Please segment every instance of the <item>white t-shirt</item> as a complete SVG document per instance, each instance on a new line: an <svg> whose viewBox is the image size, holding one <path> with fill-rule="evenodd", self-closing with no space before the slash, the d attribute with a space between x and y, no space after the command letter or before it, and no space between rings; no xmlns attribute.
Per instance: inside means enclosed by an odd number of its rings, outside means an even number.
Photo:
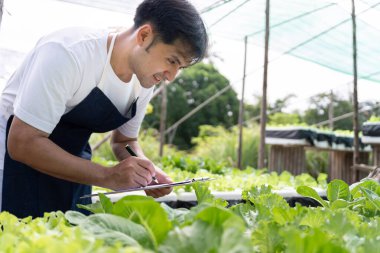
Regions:
<svg viewBox="0 0 380 253"><path fill-rule="evenodd" d="M62 115L68 112L81 102L99 82L105 68L104 82L100 88L122 114L129 106L134 98L138 96L136 116L117 129L127 137L136 138L138 134L147 106L153 94L153 88L147 89L142 87L134 75L130 83L125 83L118 78L107 59L107 39L110 32L106 30L97 30L86 28L68 28L50 34L40 39L35 47L26 57L22 64L9 79L2 93L0 103L0 201L1 197L3 164L5 149L5 136L6 122L10 115L15 115L28 124L40 130L50 134L58 123ZM137 90L139 94L130 94ZM136 85L139 89L133 89Z"/></svg>

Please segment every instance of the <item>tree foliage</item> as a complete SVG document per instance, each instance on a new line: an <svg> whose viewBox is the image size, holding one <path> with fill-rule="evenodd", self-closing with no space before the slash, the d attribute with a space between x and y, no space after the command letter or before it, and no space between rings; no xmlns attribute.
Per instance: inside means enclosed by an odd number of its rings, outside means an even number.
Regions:
<svg viewBox="0 0 380 253"><path fill-rule="evenodd" d="M312 125L329 119L328 113L330 100L329 93L320 93L310 99L310 103L309 108L305 111L303 119L308 125ZM334 117L336 117L349 113L353 112L353 105L352 100L346 100L342 99L335 95L334 94L332 98L333 104L333 111ZM353 122L352 117L348 117L334 122L334 130L338 129L345 130L353 130ZM359 116L359 126L370 117L370 112L368 113L360 113ZM366 106L371 107L375 106L373 103L366 102L359 104L359 110Z"/></svg>
<svg viewBox="0 0 380 253"><path fill-rule="evenodd" d="M275 100L273 104L269 104L268 107L268 111L275 113L279 112L283 112L283 111L289 104L291 99L296 97L296 95L294 94L288 94L283 98L279 98Z"/></svg>
<svg viewBox="0 0 380 253"><path fill-rule="evenodd" d="M213 65L200 63L188 69L185 69L175 81L168 86L167 93L167 120L166 122L167 128L176 122L207 99L230 84L228 80L222 75L218 71ZM191 147L191 138L198 135L200 125L221 125L228 128L237 123L239 103L236 92L232 89L229 89L191 117L180 125L176 131L173 143L180 148L185 149ZM161 95L157 95L151 102L153 106L154 110L152 114L146 116L144 126L159 128L160 116Z"/></svg>

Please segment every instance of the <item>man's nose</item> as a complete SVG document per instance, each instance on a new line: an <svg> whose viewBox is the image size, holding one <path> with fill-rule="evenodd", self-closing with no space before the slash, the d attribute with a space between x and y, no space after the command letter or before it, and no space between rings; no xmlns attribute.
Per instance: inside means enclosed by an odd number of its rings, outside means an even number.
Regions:
<svg viewBox="0 0 380 253"><path fill-rule="evenodd" d="M169 81L170 82L172 82L176 77L179 71L179 68L175 67L176 68L173 68L170 70L164 72L165 79Z"/></svg>

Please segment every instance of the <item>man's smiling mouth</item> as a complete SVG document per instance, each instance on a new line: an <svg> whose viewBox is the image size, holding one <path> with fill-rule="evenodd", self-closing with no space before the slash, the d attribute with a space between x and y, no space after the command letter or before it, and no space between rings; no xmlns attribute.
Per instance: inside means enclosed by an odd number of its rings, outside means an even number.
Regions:
<svg viewBox="0 0 380 253"><path fill-rule="evenodd" d="M159 75L155 74L154 76L153 74L154 79L157 83L161 82L162 79L161 79Z"/></svg>

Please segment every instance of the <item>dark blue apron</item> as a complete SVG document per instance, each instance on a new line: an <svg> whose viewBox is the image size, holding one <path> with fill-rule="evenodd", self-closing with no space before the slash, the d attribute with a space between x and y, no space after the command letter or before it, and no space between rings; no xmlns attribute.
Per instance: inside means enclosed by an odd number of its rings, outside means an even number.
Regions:
<svg viewBox="0 0 380 253"><path fill-rule="evenodd" d="M43 216L44 212L75 210L87 213L83 210L77 208L76 204L91 204L91 198L80 199L81 196L91 193L91 186L80 184L59 179L40 172L24 164L11 159L6 148L6 153L4 159L4 168L2 202L2 210L10 212L20 218L28 216L38 217ZM101 133L113 130L117 128L135 116L137 99L134 100L127 111L125 116L121 114L118 110L105 94L96 86L85 99L69 112L63 115L55 128L48 138L66 151L73 155L91 160L91 149L88 142L92 132ZM13 115L8 120L6 133L7 139Z"/></svg>

